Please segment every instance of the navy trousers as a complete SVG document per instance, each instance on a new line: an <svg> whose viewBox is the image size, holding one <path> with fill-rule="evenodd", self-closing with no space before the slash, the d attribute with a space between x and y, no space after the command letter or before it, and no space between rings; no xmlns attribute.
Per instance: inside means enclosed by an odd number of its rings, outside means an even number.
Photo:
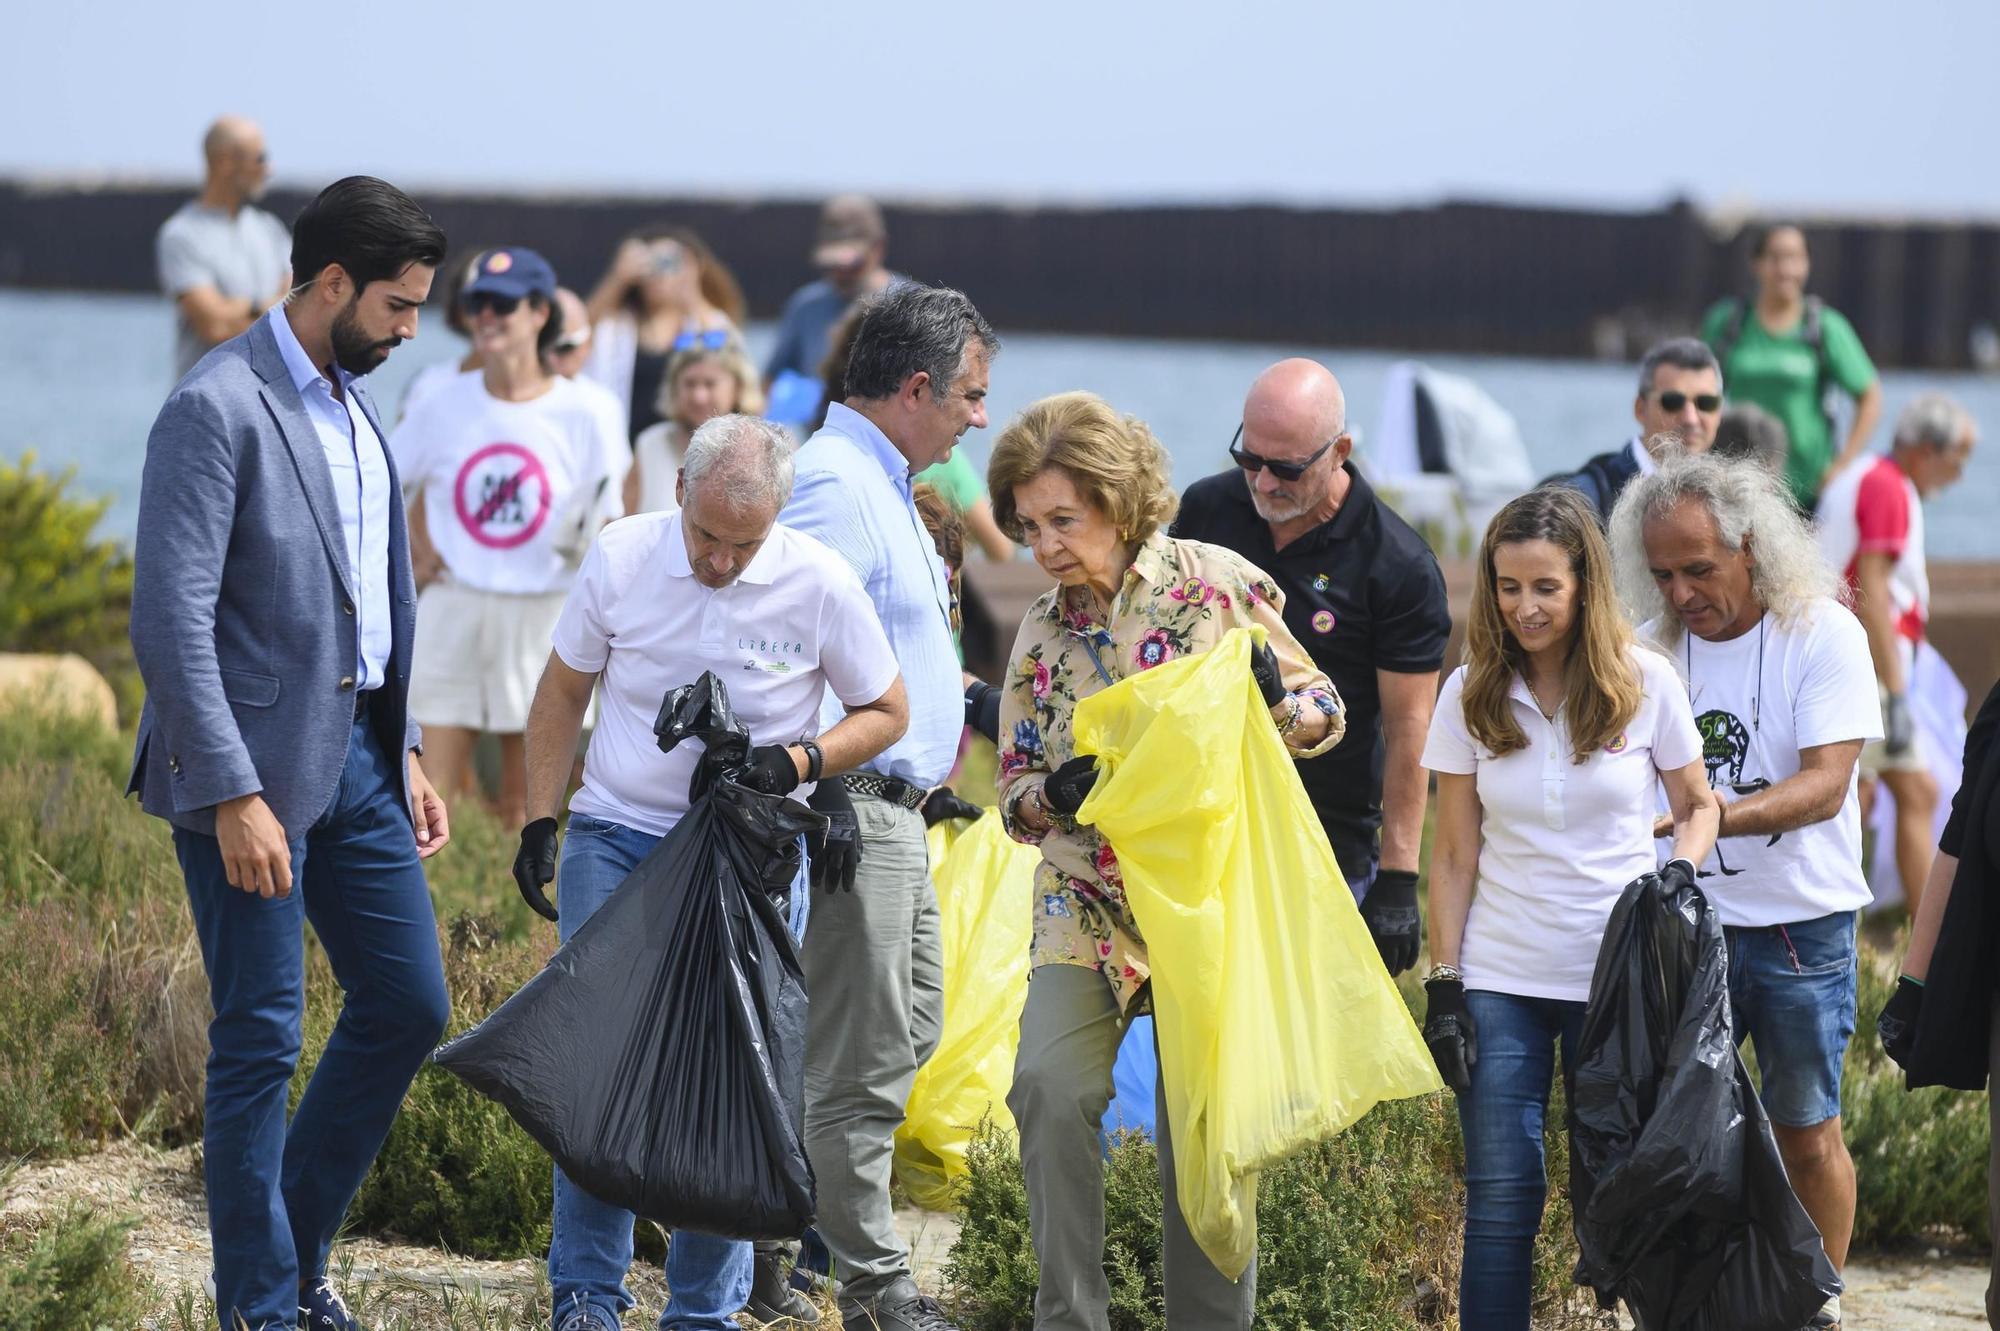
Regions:
<svg viewBox="0 0 2000 1331"><path fill-rule="evenodd" d="M382 1144L412 1079L442 1035L449 1012L435 919L409 816L397 796L391 755L365 719L355 723L343 774L331 804L309 828L290 828L293 888L287 897L266 899L229 885L216 838L175 828L174 838L208 975L213 1006L205 1099L204 1160L220 1325L260 1331L296 1324L299 1282L321 1276L343 1217ZM289 1123L288 1089L301 1050L307 920L311 923L346 998L336 1025Z"/></svg>

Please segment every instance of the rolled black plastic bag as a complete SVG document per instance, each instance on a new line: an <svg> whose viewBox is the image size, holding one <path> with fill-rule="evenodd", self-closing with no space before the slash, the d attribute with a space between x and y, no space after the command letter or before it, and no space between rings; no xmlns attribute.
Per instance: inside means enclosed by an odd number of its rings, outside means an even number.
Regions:
<svg viewBox="0 0 2000 1331"><path fill-rule="evenodd" d="M1581 1255L1576 1276L1608 1309L1622 1298L1640 1331L1798 1331L1842 1287L1817 1230L1790 1186L1768 1119L1737 1050L1728 992L1728 964L1723 931L1702 891L1691 886L1663 898L1657 875L1647 874L1628 886L1614 910L1600 949L1569 1092L1572 1209Z"/></svg>
<svg viewBox="0 0 2000 1331"><path fill-rule="evenodd" d="M504 1107L578 1186L594 1197L664 1225L742 1239L796 1238L814 1218L814 1182L803 1146L803 1071L807 999L800 965L778 904L799 870L799 836L823 828L824 820L796 802L746 789L735 780L751 745L719 679L709 673L667 694L656 727L663 750L696 739L707 748L693 780L691 809L532 980L480 1023L435 1051L434 1060Z"/></svg>

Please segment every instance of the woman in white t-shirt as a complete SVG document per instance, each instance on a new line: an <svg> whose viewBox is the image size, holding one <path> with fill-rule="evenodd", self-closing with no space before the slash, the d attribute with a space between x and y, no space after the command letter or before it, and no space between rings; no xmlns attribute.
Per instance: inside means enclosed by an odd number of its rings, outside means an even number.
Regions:
<svg viewBox="0 0 2000 1331"><path fill-rule="evenodd" d="M664 226L639 230L621 243L606 274L589 297L587 307L593 326L592 348L581 372L611 391L627 411L631 439L661 419L660 389L668 356L687 345L740 340L740 331L747 309L736 278L696 233L686 227Z"/></svg>
<svg viewBox="0 0 2000 1331"><path fill-rule="evenodd" d="M1656 868L1653 822L1655 778L1668 790L1675 819L1674 857L1661 876L1688 882L1717 835L1717 815L1685 689L1664 656L1637 646L1617 600L1609 551L1590 506L1568 487L1550 487L1516 498L1497 514L1484 536L1469 620L1465 664L1445 683L1434 715L1423 764L1437 774L1438 806L1430 873L1431 949L1426 1036L1445 1080L1457 1093L1467 1159L1467 1221L1459 1308L1463 1331L1528 1331L1533 1245L1547 1193L1542 1136L1557 1044L1567 1067L1579 1035L1598 949L1612 908L1630 881Z"/></svg>
<svg viewBox="0 0 2000 1331"><path fill-rule="evenodd" d="M632 466L624 482L624 503L627 513L657 512L680 507L675 499L676 481L690 439L699 426L717 416L733 413L756 417L764 413L766 400L758 375L739 342L699 340L670 354L666 364L656 410L665 418L642 430L634 441Z"/></svg>
<svg viewBox="0 0 2000 1331"><path fill-rule="evenodd" d="M462 294L468 329L483 368L448 381L416 404L389 439L406 497L422 514L442 571L420 589L409 710L424 729L426 766L443 792L461 793L470 787L472 746L481 732L499 735L501 754L500 816L516 827L526 818L522 736L530 702L550 649L550 634L588 543L606 520L621 515L622 480L630 461L615 400L549 372L542 356L561 333L553 269L533 250L513 248L484 252Z"/></svg>

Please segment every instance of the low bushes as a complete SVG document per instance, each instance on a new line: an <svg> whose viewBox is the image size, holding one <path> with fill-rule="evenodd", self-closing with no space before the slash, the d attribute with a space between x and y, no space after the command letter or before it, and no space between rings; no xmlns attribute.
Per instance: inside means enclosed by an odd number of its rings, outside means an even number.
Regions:
<svg viewBox="0 0 2000 1331"><path fill-rule="evenodd" d="M126 1256L126 1240L134 1222L105 1216L85 1208L71 1208L31 1227L0 1232L0 1326L10 1331L131 1331L154 1306L154 1291L132 1268Z"/></svg>

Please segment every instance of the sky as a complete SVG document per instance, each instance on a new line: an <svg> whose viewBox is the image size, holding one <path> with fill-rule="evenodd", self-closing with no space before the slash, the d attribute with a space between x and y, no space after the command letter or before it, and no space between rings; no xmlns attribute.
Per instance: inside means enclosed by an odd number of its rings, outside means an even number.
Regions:
<svg viewBox="0 0 2000 1331"><path fill-rule="evenodd" d="M1286 3L878 3L644 4L631 0L339 6L114 0L109 4L21 5L8 18L9 74L0 84L0 177L194 180L201 130L219 112L245 113L265 126L277 181L309 187L360 170L415 188L802 197L856 187L893 199L1093 203L1212 201L1379 205L1467 199L1640 209L1685 197L1714 212L2000 217L2000 2L1871 4L1850 0L1677 0L1676 4L1297 0Z"/></svg>

